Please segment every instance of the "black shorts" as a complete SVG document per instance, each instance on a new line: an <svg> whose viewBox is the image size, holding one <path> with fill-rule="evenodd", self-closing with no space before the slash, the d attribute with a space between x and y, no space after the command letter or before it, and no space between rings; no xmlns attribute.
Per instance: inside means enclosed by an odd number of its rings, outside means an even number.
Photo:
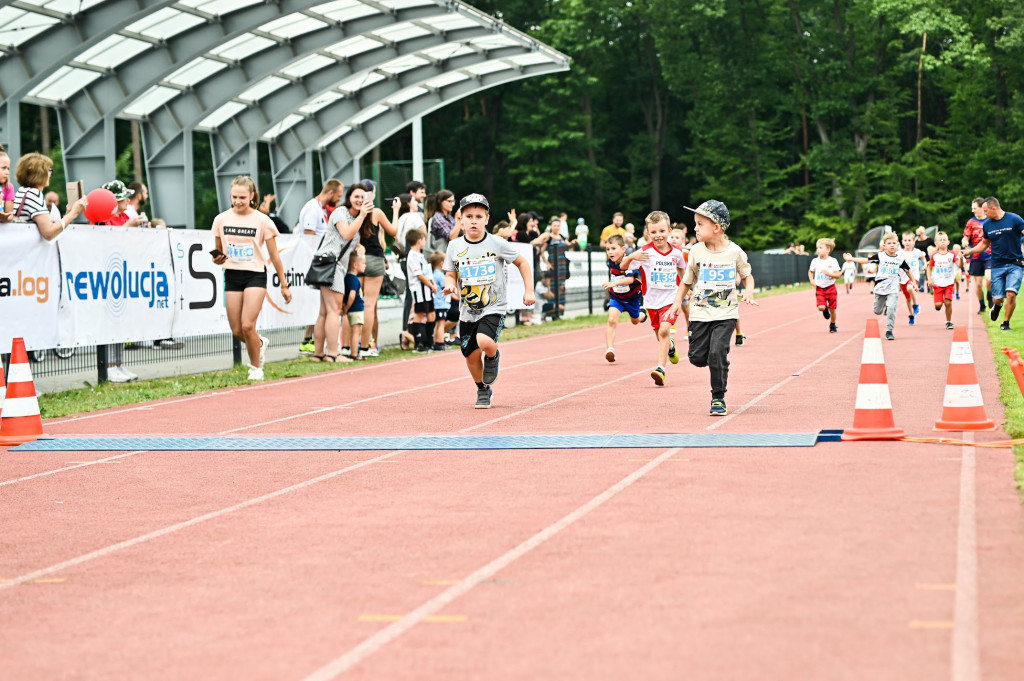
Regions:
<svg viewBox="0 0 1024 681"><path fill-rule="evenodd" d="M434 304L432 300L420 302L415 302L413 305L413 309L415 313L425 313L429 314L435 311Z"/></svg>
<svg viewBox="0 0 1024 681"><path fill-rule="evenodd" d="M968 271L970 276L984 276L986 270L990 268L991 260L985 261L987 260L976 259L978 260L970 260L968 266L969 267Z"/></svg>
<svg viewBox="0 0 1024 681"><path fill-rule="evenodd" d="M446 321L451 322L459 322L460 318L460 308L458 304L454 304L448 309L446 317Z"/></svg>
<svg viewBox="0 0 1024 681"><path fill-rule="evenodd" d="M225 292L242 292L248 288L267 288L267 274L265 270L260 272L245 270L241 270L225 269L224 276Z"/></svg>
<svg viewBox="0 0 1024 681"><path fill-rule="evenodd" d="M467 357L480 348L477 342L477 335L482 334L497 341L504 326L504 314L489 314L476 321L470 322L460 321L460 333L462 354Z"/></svg>

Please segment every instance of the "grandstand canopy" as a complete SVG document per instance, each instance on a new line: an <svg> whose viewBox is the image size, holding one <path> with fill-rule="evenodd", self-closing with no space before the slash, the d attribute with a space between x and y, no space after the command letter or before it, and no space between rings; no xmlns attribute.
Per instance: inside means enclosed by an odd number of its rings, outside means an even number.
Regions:
<svg viewBox="0 0 1024 681"><path fill-rule="evenodd" d="M286 184L296 200L281 210L288 218L315 189L311 186L313 163L320 163L322 176L358 173L358 159L396 131L445 104L494 85L569 68L567 56L457 0L151 0L20 0L0 3L0 139L15 157L21 153L19 101L56 108L67 175L94 187L113 178L117 151L114 147L113 122L116 118L139 120L153 210L175 226L192 226L192 132L210 134L219 191L238 173L256 173L256 141L269 143L275 184Z"/></svg>

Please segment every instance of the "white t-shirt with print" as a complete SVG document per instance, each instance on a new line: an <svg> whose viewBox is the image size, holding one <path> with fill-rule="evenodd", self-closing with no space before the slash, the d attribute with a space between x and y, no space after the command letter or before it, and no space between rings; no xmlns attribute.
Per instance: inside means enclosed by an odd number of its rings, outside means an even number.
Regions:
<svg viewBox="0 0 1024 681"><path fill-rule="evenodd" d="M931 257L930 264L932 268L932 281L935 287L944 287L954 284L958 265L958 255L950 250L943 254L937 251Z"/></svg>
<svg viewBox="0 0 1024 681"><path fill-rule="evenodd" d="M630 268L637 267L641 274L641 284L644 300L644 305L647 309L656 310L672 305L680 283L679 270L686 268L686 257L678 247L670 245L667 252L661 252L650 242L641 250L649 256L646 261L631 261Z"/></svg>
<svg viewBox="0 0 1024 681"><path fill-rule="evenodd" d="M812 259L809 268L809 273L814 273L814 283L817 288L827 288L834 285L836 280L827 274L827 272L834 272L840 269L838 262L834 257L829 256L823 259L819 257Z"/></svg>

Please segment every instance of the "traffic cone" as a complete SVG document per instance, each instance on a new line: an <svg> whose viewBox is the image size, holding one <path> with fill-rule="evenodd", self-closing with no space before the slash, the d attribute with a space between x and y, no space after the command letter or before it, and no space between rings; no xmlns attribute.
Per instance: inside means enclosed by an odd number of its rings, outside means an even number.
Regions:
<svg viewBox="0 0 1024 681"><path fill-rule="evenodd" d="M898 439L905 436L905 432L895 427L894 418L887 381L879 325L876 319L867 320L859 380L857 389L853 427L844 431L841 439L845 441L858 440L881 440Z"/></svg>
<svg viewBox="0 0 1024 681"><path fill-rule="evenodd" d="M989 431L997 429L993 420L987 419L966 326L955 326L952 344L941 418L935 422L934 429L938 431Z"/></svg>
<svg viewBox="0 0 1024 681"><path fill-rule="evenodd" d="M36 440L43 435L42 422L25 344L23 338L15 338L13 341L6 394L0 418L0 446L13 446Z"/></svg>
<svg viewBox="0 0 1024 681"><path fill-rule="evenodd" d="M2 415L2 411L6 393L6 385L4 376L4 372L2 362L0 362L0 415Z"/></svg>

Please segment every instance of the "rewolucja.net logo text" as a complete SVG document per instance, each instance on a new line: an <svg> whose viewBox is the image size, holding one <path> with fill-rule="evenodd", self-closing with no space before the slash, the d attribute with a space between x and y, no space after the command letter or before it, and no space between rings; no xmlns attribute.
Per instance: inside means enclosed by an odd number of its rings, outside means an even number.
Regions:
<svg viewBox="0 0 1024 681"><path fill-rule="evenodd" d="M169 278L166 272L156 269L155 263L150 262L148 270L134 269L128 261L116 257L108 261L107 270L66 271L65 276L69 297L84 300L127 301L133 299L147 300L150 308L169 308Z"/></svg>

